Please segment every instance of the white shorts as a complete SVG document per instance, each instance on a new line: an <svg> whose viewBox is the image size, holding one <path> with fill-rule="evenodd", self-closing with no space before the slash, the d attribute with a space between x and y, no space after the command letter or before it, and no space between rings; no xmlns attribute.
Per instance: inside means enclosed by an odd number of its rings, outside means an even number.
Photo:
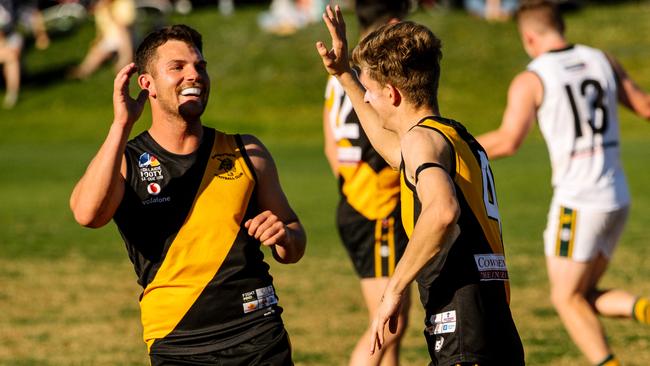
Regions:
<svg viewBox="0 0 650 366"><path fill-rule="evenodd" d="M597 254L601 254L610 259L623 231L629 212L629 205L613 211L597 211L581 209L577 210L552 203L549 212L547 226L544 232L545 255L571 258L573 261L586 262L596 257Z"/></svg>

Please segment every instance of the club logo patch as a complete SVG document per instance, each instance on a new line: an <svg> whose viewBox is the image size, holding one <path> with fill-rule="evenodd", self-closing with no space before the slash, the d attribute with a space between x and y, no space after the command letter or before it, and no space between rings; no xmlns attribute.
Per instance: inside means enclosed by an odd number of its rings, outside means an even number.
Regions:
<svg viewBox="0 0 650 366"><path fill-rule="evenodd" d="M211 157L213 159L217 159L219 162L219 166L215 174L218 178L226 180L234 180L240 178L245 173L238 169L235 163L237 156L233 154L224 153L226 154L217 154Z"/></svg>
<svg viewBox="0 0 650 366"><path fill-rule="evenodd" d="M156 156L147 152L143 152L138 159L138 165L140 169L140 175L141 181L153 182L158 181L163 179L162 167L160 162Z"/></svg>

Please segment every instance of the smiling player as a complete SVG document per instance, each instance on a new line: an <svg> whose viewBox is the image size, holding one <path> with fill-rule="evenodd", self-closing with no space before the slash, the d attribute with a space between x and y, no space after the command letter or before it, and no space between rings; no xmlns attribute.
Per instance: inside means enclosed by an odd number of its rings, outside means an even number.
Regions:
<svg viewBox="0 0 650 366"><path fill-rule="evenodd" d="M264 362L269 365L291 365L291 347L280 316L282 312L259 244L270 247L276 260L282 263L296 263L304 254L306 238L302 227L283 193L272 157L259 140L249 135L229 135L201 125L201 116L208 102L210 83L203 56L201 34L186 26L174 25L149 34L137 50L136 63L126 66L117 74L114 85L114 121L104 143L73 191L70 204L76 220L86 227L100 227L114 219L123 238L143 291L140 300L142 323L152 365L249 365ZM140 116L147 99L151 104L152 127L127 143L130 131ZM128 93L129 78L139 70L138 83L142 90L135 101Z"/></svg>

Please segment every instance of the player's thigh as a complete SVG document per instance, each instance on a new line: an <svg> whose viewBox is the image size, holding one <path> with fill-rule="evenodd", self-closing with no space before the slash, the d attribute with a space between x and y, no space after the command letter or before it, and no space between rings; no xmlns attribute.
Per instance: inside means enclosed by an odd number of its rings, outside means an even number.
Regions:
<svg viewBox="0 0 650 366"><path fill-rule="evenodd" d="M566 298L575 294L586 294L587 290L587 284L591 276L591 269L593 266L593 262L578 262L566 257L556 256L546 256L547 273L549 278L552 295L559 299Z"/></svg>

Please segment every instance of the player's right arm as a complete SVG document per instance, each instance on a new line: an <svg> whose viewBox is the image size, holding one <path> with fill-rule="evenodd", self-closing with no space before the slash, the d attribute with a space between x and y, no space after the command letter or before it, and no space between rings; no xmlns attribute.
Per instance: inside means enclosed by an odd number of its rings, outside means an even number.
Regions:
<svg viewBox="0 0 650 366"><path fill-rule="evenodd" d="M136 72L134 64L129 64L119 71L114 82L113 102L114 106L114 119L107 136L104 142L79 181L74 188L70 200L70 206L76 221L83 226L96 228L104 225L111 220L121 201L124 193L126 166L124 158L124 153L129 135L134 124L141 114L148 95L146 90L141 91L136 101L129 96L129 78Z"/></svg>
<svg viewBox="0 0 650 366"><path fill-rule="evenodd" d="M489 158L492 159L514 155L518 150L534 124L537 107L541 104L543 93L543 86L538 76L532 72L526 71L519 74L511 83L508 92L508 96L507 105L503 117L501 125L498 129L491 131L477 137L477 139L486 151Z"/></svg>
<svg viewBox="0 0 650 366"><path fill-rule="evenodd" d="M364 99L365 91L356 74L350 66L348 55L348 47L346 37L345 23L339 5L334 10L328 5L323 18L332 39L332 49L328 50L324 43L320 41L316 43L317 50L322 59L325 68L329 74L335 76L343 87L346 93L350 99L361 124L373 147L393 168L398 168L401 161L399 138L396 133L384 129L377 113Z"/></svg>
<svg viewBox="0 0 650 366"><path fill-rule="evenodd" d="M618 101L639 116L647 120L650 120L650 94L643 91L627 73L619 62L608 54L607 57L614 71L616 77L618 93Z"/></svg>

